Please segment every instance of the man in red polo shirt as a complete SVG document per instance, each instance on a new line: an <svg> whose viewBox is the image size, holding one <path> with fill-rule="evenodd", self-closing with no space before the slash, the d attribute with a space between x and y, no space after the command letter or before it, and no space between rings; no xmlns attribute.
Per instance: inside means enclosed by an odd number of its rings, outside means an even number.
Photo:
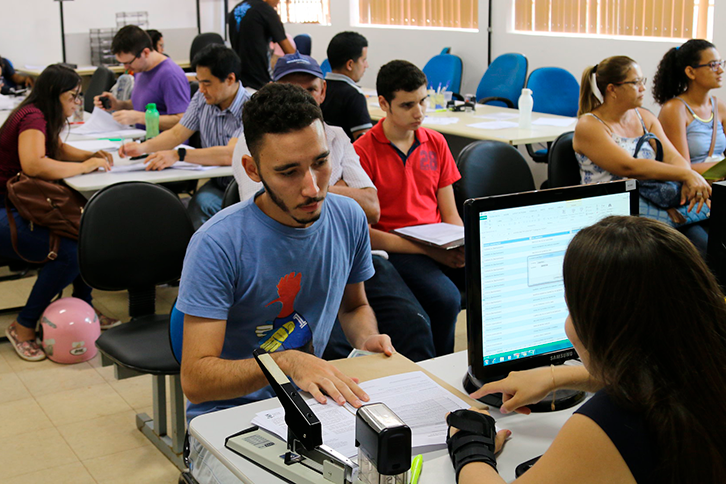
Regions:
<svg viewBox="0 0 726 484"><path fill-rule="evenodd" d="M383 66L378 73L377 86L380 106L387 116L353 144L363 166L377 188L381 214L379 222L370 228L371 248L388 251L391 262L414 294L430 318L437 356L453 352L455 325L461 302L460 291L447 274L463 278L464 255L463 248L448 251L419 244L390 233L393 229L416 225L444 222L457 225L464 225L456 208L452 184L459 179L460 175L444 137L437 132L421 127L425 115L427 99L427 80L422 71L408 61L394 60Z"/></svg>

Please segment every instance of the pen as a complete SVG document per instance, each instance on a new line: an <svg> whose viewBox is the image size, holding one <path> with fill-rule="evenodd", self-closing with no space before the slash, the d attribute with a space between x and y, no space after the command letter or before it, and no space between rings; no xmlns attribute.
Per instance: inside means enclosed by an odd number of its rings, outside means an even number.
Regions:
<svg viewBox="0 0 726 484"><path fill-rule="evenodd" d="M411 467L411 477L410 484L417 484L419 478L422 470L423 458L422 454L419 454L413 459Z"/></svg>

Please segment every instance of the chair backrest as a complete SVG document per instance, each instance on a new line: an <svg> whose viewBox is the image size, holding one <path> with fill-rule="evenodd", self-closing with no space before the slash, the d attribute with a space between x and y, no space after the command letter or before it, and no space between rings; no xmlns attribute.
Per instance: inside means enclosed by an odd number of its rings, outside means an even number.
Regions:
<svg viewBox="0 0 726 484"><path fill-rule="evenodd" d="M190 97L192 97L198 92L199 86L199 82L197 81L192 81L189 83L190 91Z"/></svg>
<svg viewBox="0 0 726 484"><path fill-rule="evenodd" d="M176 281L180 276L187 245L194 231L185 207L176 195L163 186L144 182L126 182L109 186L99 191L87 202L81 220L78 245L78 258L81 275L88 285L97 289L111 291L144 289L165 283Z"/></svg>
<svg viewBox="0 0 726 484"><path fill-rule="evenodd" d="M531 171L523 156L516 148L503 142L486 140L474 142L466 146L459 155L457 165L461 174L461 179L454 184L454 191L458 210L463 217L463 204L467 199L488 196L507 194L535 190L535 185Z"/></svg>
<svg viewBox="0 0 726 484"><path fill-rule="evenodd" d="M564 69L556 67L542 67L531 72L527 81L527 88L532 89L533 105L533 111L550 114L575 117L577 115L579 99L579 83L571 73Z"/></svg>
<svg viewBox="0 0 726 484"><path fill-rule="evenodd" d="M328 59L327 58L322 62L321 67L320 65L323 75L324 76L325 76L332 70Z"/></svg>
<svg viewBox="0 0 726 484"><path fill-rule="evenodd" d="M104 92L109 91L114 84L116 79L115 75L111 70L104 66L99 66L93 74L88 87L84 93L84 110L88 112L92 112L94 107L93 101L95 96L102 94Z"/></svg>
<svg viewBox="0 0 726 484"><path fill-rule="evenodd" d="M440 54L449 54L451 50L451 47L445 47L441 50Z"/></svg>
<svg viewBox="0 0 726 484"><path fill-rule="evenodd" d="M548 151L548 188L554 188L579 185L581 180L579 164L576 158L572 143L574 132L565 132L557 138L550 147Z"/></svg>
<svg viewBox="0 0 726 484"><path fill-rule="evenodd" d="M193 61L196 54L209 45L214 44L219 44L223 45L225 44L224 40L218 33L214 32L205 33L199 34L194 38L190 48L190 56L189 58L190 62Z"/></svg>
<svg viewBox="0 0 726 484"><path fill-rule="evenodd" d="M428 85L436 89L440 86L444 87L448 86L447 90L456 93L460 93L462 72L462 62L459 57L449 54L438 54L430 59L424 67L423 71L427 78Z"/></svg>
<svg viewBox="0 0 726 484"><path fill-rule="evenodd" d="M235 178L228 185L224 193L222 201L222 208L225 208L236 203L240 202L239 186Z"/></svg>
<svg viewBox="0 0 726 484"><path fill-rule="evenodd" d="M501 97L510 100L516 109L518 106L518 99L524 86L527 75L528 61L524 55L516 53L507 53L499 56L490 64L483 75L476 92L477 101L489 97ZM506 106L502 102L494 101L490 104L495 105Z"/></svg>
<svg viewBox="0 0 726 484"><path fill-rule="evenodd" d="M311 48L312 40L310 34L297 34L293 39L299 53L310 56L311 54Z"/></svg>

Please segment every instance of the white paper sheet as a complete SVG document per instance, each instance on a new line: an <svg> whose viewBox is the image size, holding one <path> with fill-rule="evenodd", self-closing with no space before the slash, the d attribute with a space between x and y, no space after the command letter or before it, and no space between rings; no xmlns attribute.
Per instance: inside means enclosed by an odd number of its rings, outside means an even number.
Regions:
<svg viewBox="0 0 726 484"><path fill-rule="evenodd" d="M488 119L505 120L517 118L519 117L519 113L501 112L496 112L492 113L479 115L474 115L475 118Z"/></svg>
<svg viewBox="0 0 726 484"><path fill-rule="evenodd" d="M578 120L575 118L564 119L556 118L539 118L532 121L532 125L545 126L567 127L575 123Z"/></svg>
<svg viewBox="0 0 726 484"><path fill-rule="evenodd" d="M92 140L79 140L67 141L66 144L82 150L94 152L101 150L110 151L114 151L118 150L122 143L104 139Z"/></svg>
<svg viewBox="0 0 726 484"><path fill-rule="evenodd" d="M458 123L459 118L451 117L432 117L426 116L424 120L423 119L423 124L428 125L446 125Z"/></svg>
<svg viewBox="0 0 726 484"><path fill-rule="evenodd" d="M362 383L360 387L370 395L370 403L383 402L412 429L412 447L433 446L445 446L447 427L445 420L446 413L464 408L470 408L468 404L439 385L423 372L413 372L376 379ZM358 454L355 445L355 409L347 404L341 407L330 400L324 405L317 403L313 398L306 402L321 422L323 429L323 442L348 457L353 457ZM276 409L258 413L251 423L272 432L286 440L287 428L284 422L284 411L281 407Z"/></svg>
<svg viewBox="0 0 726 484"><path fill-rule="evenodd" d="M427 224L396 229L396 232L427 241L439 245L444 245L457 240L464 238L464 227L446 223L437 223L435 224Z"/></svg>
<svg viewBox="0 0 726 484"><path fill-rule="evenodd" d="M519 123L507 121L493 121L489 122L483 122L466 125L473 128L488 130L496 130L500 129L517 128Z"/></svg>
<svg viewBox="0 0 726 484"><path fill-rule="evenodd" d="M15 102L15 98L8 96L0 94L0 110L11 110L15 108L18 103Z"/></svg>
<svg viewBox="0 0 726 484"><path fill-rule="evenodd" d="M114 120L111 114L95 106L91 116L83 125L74 128L70 131L74 134L85 135L91 135L89 134L110 136L109 133L135 129L130 126L123 125Z"/></svg>

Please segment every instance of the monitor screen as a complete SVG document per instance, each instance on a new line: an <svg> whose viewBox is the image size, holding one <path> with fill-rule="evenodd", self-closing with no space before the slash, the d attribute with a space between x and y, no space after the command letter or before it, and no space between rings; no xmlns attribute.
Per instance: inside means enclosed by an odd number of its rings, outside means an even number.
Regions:
<svg viewBox="0 0 726 484"><path fill-rule="evenodd" d="M568 312L564 297L562 266L567 245L578 231L610 215L629 215L638 213L637 186L632 179L611 183L546 190L469 200L465 205L467 288L467 313L470 373L483 382L501 378L510 372L563 361L577 356L565 334L564 325Z"/></svg>

